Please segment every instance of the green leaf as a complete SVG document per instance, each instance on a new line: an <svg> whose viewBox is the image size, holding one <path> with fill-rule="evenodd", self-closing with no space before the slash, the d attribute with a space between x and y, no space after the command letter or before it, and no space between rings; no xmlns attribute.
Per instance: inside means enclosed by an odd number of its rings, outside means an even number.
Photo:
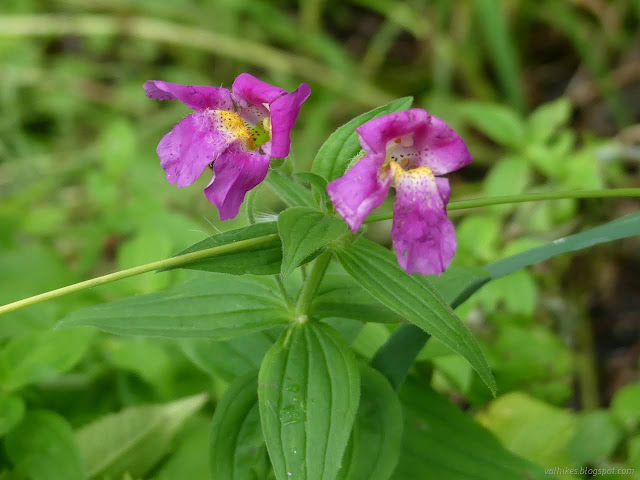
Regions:
<svg viewBox="0 0 640 480"><path fill-rule="evenodd" d="M212 478L223 480L250 480L265 478L269 468L269 462L265 443L261 428L258 407L258 387L257 372L254 371L236 380L228 389L216 408L213 418L210 448L210 462Z"/></svg>
<svg viewBox="0 0 640 480"><path fill-rule="evenodd" d="M279 238L275 238L267 242L246 249L199 260L175 268L227 273L238 275L246 274L265 275L276 274L280 272L282 256L282 247ZM178 255L194 252L218 246L230 244L238 241L245 240L276 234L278 230L277 222L265 222L238 229L228 231L205 239L181 251Z"/></svg>
<svg viewBox="0 0 640 480"><path fill-rule="evenodd" d="M144 475L169 451L172 441L186 420L200 409L207 400L207 395L201 394L165 404L129 408L117 413L105 416L81 428L75 435L86 471L91 478L101 478L105 477L120 478L127 472L135 477Z"/></svg>
<svg viewBox="0 0 640 480"><path fill-rule="evenodd" d="M360 368L361 380L361 394L359 407L351 436L337 480L388 480L393 472L398 461L402 439L403 418L401 405L398 397L384 376L367 365L362 364Z"/></svg>
<svg viewBox="0 0 640 480"><path fill-rule="evenodd" d="M87 478L83 470L72 430L64 418L53 412L43 410L29 411L23 419L6 437L5 446L7 455L15 467L15 471L21 473L31 480L83 480Z"/></svg>
<svg viewBox="0 0 640 480"><path fill-rule="evenodd" d="M533 462L548 467L576 467L569 461L567 447L574 434L576 425L576 419L572 412L555 407L521 393L515 392L500 397L492 402L487 409L478 414L477 419L488 428L513 452Z"/></svg>
<svg viewBox="0 0 640 480"><path fill-rule="evenodd" d="M309 172L301 172L294 175L299 178L303 181L309 183L312 187L316 200L319 205L329 205L329 199L327 190L327 186L328 182L325 178L319 175Z"/></svg>
<svg viewBox="0 0 640 480"><path fill-rule="evenodd" d="M614 416L631 432L637 429L640 424L640 383L635 383L625 386L617 391L611 403L611 410Z"/></svg>
<svg viewBox="0 0 640 480"><path fill-rule="evenodd" d="M571 114L571 103L568 98L564 97L540 106L529 116L527 124L527 140L531 143L546 143L562 127L567 123Z"/></svg>
<svg viewBox="0 0 640 480"><path fill-rule="evenodd" d="M7 391L15 390L32 383L36 383L56 376L69 370L82 359L90 346L95 331L87 329L76 329L72 331L52 331L38 332L27 336L12 338L0 353L0 365L5 365L6 369L0 370L0 384Z"/></svg>
<svg viewBox="0 0 640 480"><path fill-rule="evenodd" d="M194 279L167 291L131 297L102 305L92 306L72 313L61 320L58 327L86 325L93 326L112 333L132 335L146 335L172 337L209 337L221 339L242 335L288 323L290 319L288 308L273 278L252 276L235 276L223 274L203 274Z"/></svg>
<svg viewBox="0 0 640 480"><path fill-rule="evenodd" d="M317 318L345 318L365 322L390 323L400 323L403 317L380 303L376 298L361 287L353 278L343 271L334 272L325 275L313 300L310 310L310 314Z"/></svg>
<svg viewBox="0 0 640 480"><path fill-rule="evenodd" d="M158 474L153 476L151 480L211 480L209 465L209 452L203 446L208 444L210 440L211 426L210 417L201 414L193 420L197 422L193 426L187 425L184 437L180 442L176 450L166 462L164 462Z"/></svg>
<svg viewBox="0 0 640 480"><path fill-rule="evenodd" d="M486 266L486 270L490 273L492 278L498 278L520 269L540 262L560 254L579 250L599 244L616 240L640 234L640 213L636 212L589 230L562 238L557 239L550 243L542 246L495 262Z"/></svg>
<svg viewBox="0 0 640 480"><path fill-rule="evenodd" d="M427 341L431 336L414 324L404 324L399 326L374 356L371 363L378 370L390 381L394 388L398 388L402 384L415 360ZM453 309L462 303L473 293L490 279L486 271L478 267L450 267L439 277L425 277L415 276L416 279L432 286Z"/></svg>
<svg viewBox="0 0 640 480"><path fill-rule="evenodd" d="M330 326L320 323L308 322L304 324L298 324L285 331L267 354L260 369L258 395L262 426L273 467L278 480L335 480L349 437L358 407L360 391L360 380L357 363L351 350L336 332Z"/></svg>
<svg viewBox="0 0 640 480"><path fill-rule="evenodd" d="M493 166L483 182L483 191L488 197L523 193L527 187L531 182L532 173L531 169L525 160L518 156L510 156L500 160ZM508 211L513 208L513 205L497 205L491 208L499 212L503 212Z"/></svg>
<svg viewBox="0 0 640 480"><path fill-rule="evenodd" d="M616 423L611 413L606 410L598 410L596 411L584 412L579 415L577 419L577 425L575 433L568 446L569 455L572 461L579 465L598 465L607 460L614 452L617 446L624 436L624 432L620 425Z"/></svg>
<svg viewBox="0 0 640 480"><path fill-rule="evenodd" d="M499 145L518 149L522 147L525 141L525 130L523 122L517 113L510 109L501 105L497 104L482 102L465 102L461 108L462 112L467 121Z"/></svg>
<svg viewBox="0 0 640 480"><path fill-rule="evenodd" d="M313 162L311 172L324 177L327 181L331 181L343 175L351 162L360 152L361 148L355 128L374 118L408 109L413 101L413 97L403 97L365 113L351 120L333 132L320 148Z"/></svg>
<svg viewBox="0 0 640 480"><path fill-rule="evenodd" d="M0 394L0 437L1 437L8 433L23 417L25 409L24 402L21 397L10 395Z"/></svg>
<svg viewBox="0 0 640 480"><path fill-rule="evenodd" d="M278 337L281 329L275 328L232 339L219 341L205 338L197 338L181 339L180 344L183 351L190 360L204 371L213 376L219 376L227 381L232 381L237 377L245 374L250 371L258 369L266 353Z"/></svg>
<svg viewBox="0 0 640 480"><path fill-rule="evenodd" d="M381 246L362 238L345 248L336 250L336 255L347 272L370 293L386 306L441 341L454 351L465 357L478 373L495 396L496 386L489 365L473 335L455 314L451 308L430 284L418 275L410 276L401 270L393 253Z"/></svg>
<svg viewBox="0 0 640 480"><path fill-rule="evenodd" d="M312 208L302 207L293 207L282 212L278 218L278 227L283 249L282 275L287 276L309 257L325 248L327 244L335 240L347 231L347 225L341 218L320 212Z"/></svg>
<svg viewBox="0 0 640 480"><path fill-rule="evenodd" d="M286 204L291 207L301 206L310 207L315 207L317 204L311 191L291 178L280 174L273 170L270 170L266 180L269 185Z"/></svg>
<svg viewBox="0 0 640 480"><path fill-rule="evenodd" d="M554 479L553 475L546 475L543 469L517 456L505 449L492 434L428 386L410 378L403 386L400 392L404 415L404 430L402 451L399 463L392 478L396 480L417 479L462 480L480 479L503 480L525 479L532 480Z"/></svg>

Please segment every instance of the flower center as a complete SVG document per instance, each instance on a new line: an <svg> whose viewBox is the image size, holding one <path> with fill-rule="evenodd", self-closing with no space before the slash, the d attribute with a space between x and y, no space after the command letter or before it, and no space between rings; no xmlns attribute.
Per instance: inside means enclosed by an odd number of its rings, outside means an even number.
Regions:
<svg viewBox="0 0 640 480"><path fill-rule="evenodd" d="M214 110L213 112L219 120L220 126L231 138L240 140L248 150L254 150L267 142L270 138L270 131L266 127L266 122L262 122L255 125L252 125L247 122L239 115L233 112L222 110Z"/></svg>
<svg viewBox="0 0 640 480"><path fill-rule="evenodd" d="M413 134L408 134L397 138L388 143L386 151L385 165L393 162L403 169L406 170L411 168L418 157L418 153L414 147Z"/></svg>
<svg viewBox="0 0 640 480"><path fill-rule="evenodd" d="M390 161L389 164L393 178L393 185L396 186L401 181L409 181L414 183L418 182L422 178L432 178L434 175L430 168L422 166L406 170L395 161Z"/></svg>

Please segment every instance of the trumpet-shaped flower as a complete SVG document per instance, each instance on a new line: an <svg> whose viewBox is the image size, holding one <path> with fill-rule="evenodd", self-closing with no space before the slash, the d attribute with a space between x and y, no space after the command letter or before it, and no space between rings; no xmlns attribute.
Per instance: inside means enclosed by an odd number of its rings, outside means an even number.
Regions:
<svg viewBox="0 0 640 480"><path fill-rule="evenodd" d="M270 158L285 158L290 152L290 133L295 123L302 104L311 93L308 85L302 84L291 93L261 81L245 72L236 78L230 91L224 88L205 86L188 86L156 80L145 81L144 89L148 97L159 100L178 100L195 111L177 124L159 143L157 151L169 182L181 188L190 185L199 177L207 166L212 165L214 176L203 192L209 201L216 205L222 221L236 216L247 192L263 181L268 171Z"/></svg>
<svg viewBox="0 0 640 480"><path fill-rule="evenodd" d="M473 160L464 142L445 122L421 109L412 109L376 118L356 128L365 155L360 159L341 177L328 184L328 192L337 212L343 217L354 233L357 232L367 215L385 199L391 186L395 186L396 194L393 216L392 239L399 264L408 273L441 274L450 263L457 247L454 227L447 215L446 206L449 200L450 188L448 180L441 176L463 167Z"/></svg>

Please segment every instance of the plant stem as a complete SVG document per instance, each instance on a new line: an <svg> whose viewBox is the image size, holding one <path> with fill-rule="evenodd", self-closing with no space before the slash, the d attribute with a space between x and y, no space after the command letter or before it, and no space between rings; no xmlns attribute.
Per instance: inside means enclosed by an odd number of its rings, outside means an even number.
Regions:
<svg viewBox="0 0 640 480"><path fill-rule="evenodd" d="M278 238L277 233L264 236L238 241L230 244L218 246L138 266L74 284L4 305L0 307L0 315L12 311L83 290L152 271L181 266L199 260L243 249L271 241Z"/></svg>
<svg viewBox="0 0 640 480"><path fill-rule="evenodd" d="M286 289L285 285L280 274L275 274L274 277L279 288L286 302L289 307L293 307L294 305L291 297Z"/></svg>
<svg viewBox="0 0 640 480"><path fill-rule="evenodd" d="M12 311L66 295L72 293L155 270L180 266L201 259L215 256L273 240L279 238L278 233L241 241L179 256L131 268L71 285L11 303L0 307L0 315ZM454 210L504 204L546 200L552 200L572 198L602 198L625 197L640 197L640 188L621 188L612 189L566 192L536 193L474 199L450 202L447 210ZM370 215L364 223L392 219L392 212ZM305 282L305 287L313 275L313 270ZM310 303L314 292L310 292L311 297L304 301ZM321 280L324 270L317 281ZM301 294L300 300L304 299Z"/></svg>
<svg viewBox="0 0 640 480"><path fill-rule="evenodd" d="M325 274L332 256L331 251L326 251L317 258L302 288L296 307L296 314L299 319L306 316L316 291Z"/></svg>
<svg viewBox="0 0 640 480"><path fill-rule="evenodd" d="M511 195L463 200L450 202L447 208L448 211L497 205L529 202L549 200L572 199L601 198L628 197L640 197L640 188L619 188L615 189L588 190L576 191L531 193L518 195ZM375 214L371 215L363 222L368 223L392 219L393 215L392 212Z"/></svg>

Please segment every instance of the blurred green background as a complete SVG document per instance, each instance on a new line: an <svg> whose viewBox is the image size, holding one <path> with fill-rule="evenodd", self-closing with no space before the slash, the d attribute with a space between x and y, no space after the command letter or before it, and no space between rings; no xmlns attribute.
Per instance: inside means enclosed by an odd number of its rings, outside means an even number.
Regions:
<svg viewBox="0 0 640 480"><path fill-rule="evenodd" d="M303 80L313 87L294 132L293 155L296 170L307 170L318 147L333 129L358 114L400 96L414 95L415 104L444 119L464 136L476 161L452 177L453 199L539 191L640 186L640 0L182 0L0 0L0 304L91 277L170 256L206 236L245 224L243 217L223 223L202 194L208 175L181 191L167 184L154 149L160 139L189 109L176 103L150 101L141 88L146 79L229 87L237 74L246 71L291 91ZM519 454L544 465L631 465L640 473L640 391L638 384L640 345L640 241L631 239L547 262L492 283L458 309L488 352L501 392L524 392L490 401L467 364L457 356L443 355L432 341L417 366L433 365L433 386L466 407L484 409L480 420ZM86 305L165 288L188 275L180 271L136 277L0 317L0 394L22 398L28 408L44 408L61 414L73 428L127 406L168 401L205 390L217 399L227 377L193 364L189 348L167 341L48 330L67 312ZM545 202L454 213L460 245L454 264L480 265L639 209L637 199ZM207 416L193 419L168 461L163 453L139 476L172 479L171 462L186 444L206 437ZM363 356L370 355L389 333L385 326L368 325L354 345ZM257 209L266 216L284 207L266 185L258 192ZM528 410L538 416L522 434L500 414ZM389 223L372 225L368 234L382 243L389 243ZM206 451L193 462L192 479L206 478ZM558 418L569 423L564 436L547 433ZM536 447L554 438L558 457ZM15 455L3 450L0 463L10 469Z"/></svg>

